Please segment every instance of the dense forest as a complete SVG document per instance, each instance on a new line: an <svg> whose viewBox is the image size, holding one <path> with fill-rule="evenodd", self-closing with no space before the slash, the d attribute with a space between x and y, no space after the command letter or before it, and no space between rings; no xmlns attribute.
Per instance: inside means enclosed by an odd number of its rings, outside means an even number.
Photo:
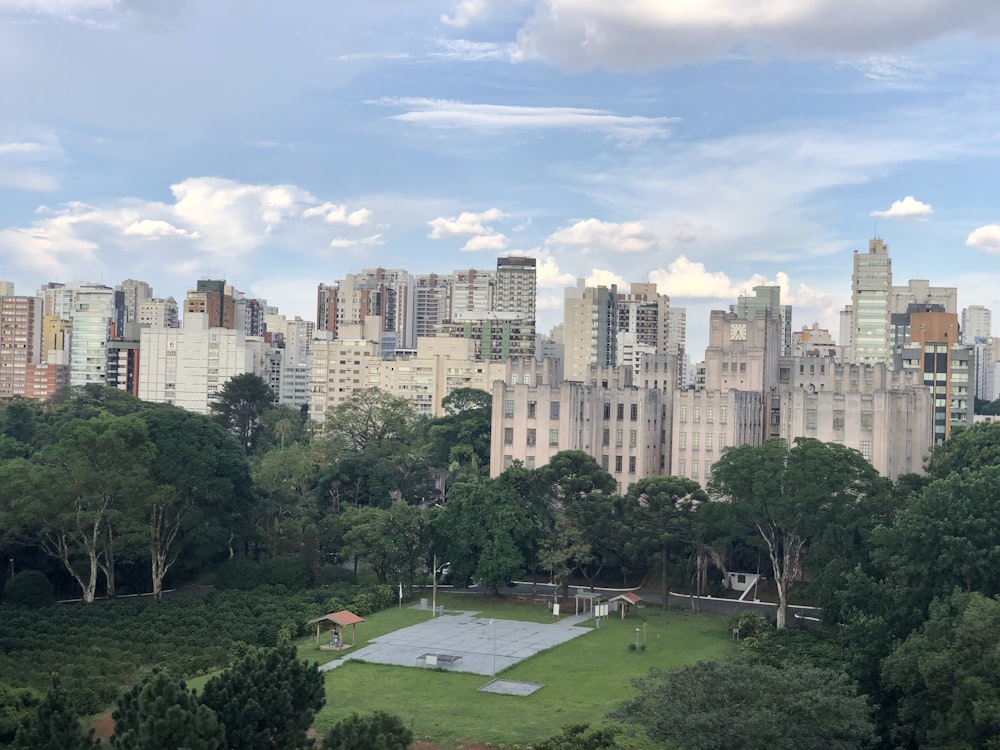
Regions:
<svg viewBox="0 0 1000 750"><path fill-rule="evenodd" d="M134 680L138 670L163 665L186 677L225 666L255 647L275 647L301 634L306 615L334 602L372 612L392 599L396 587L427 583L435 569L459 585L475 581L496 592L519 576L558 584L643 583L702 595L720 592L725 571L761 570L778 600L778 629L758 627L745 639L742 672L686 676L734 685L753 684L780 703L793 677L811 669L817 702L849 730L844 747L990 747L1000 722L1000 424L959 430L929 458L926 474L886 481L855 451L810 439L731 448L717 460L708 486L670 475L639 480L620 496L613 478L586 454L569 451L533 471L516 464L496 478L489 478L490 395L468 389L448 396L443 418L420 419L407 402L375 390L360 391L316 426L299 411L275 406L263 381L244 375L226 384L208 417L141 402L113 389L86 388L52 404L13 400L0 408L0 548L4 561L4 614L0 634L0 705L17 705L20 688L46 689L17 658L28 637L70 652L75 637L88 645L89 671L102 679L61 685L74 709L83 714L105 706ZM651 675L616 715L647 727L652 738L677 741L655 717L700 715L698 706L672 704L672 675ZM788 601L820 606L825 624L819 634L789 633ZM146 654L90 644L116 644L167 627L177 638ZM166 590L198 583L216 584L212 597L156 602ZM762 747L786 747L772 736L789 718L776 714ZM358 561L382 586L355 587ZM51 607L54 594L84 603ZM713 711L713 691L707 691L704 711ZM121 598L128 593L151 594L140 600ZM699 747L689 731L683 747Z"/></svg>

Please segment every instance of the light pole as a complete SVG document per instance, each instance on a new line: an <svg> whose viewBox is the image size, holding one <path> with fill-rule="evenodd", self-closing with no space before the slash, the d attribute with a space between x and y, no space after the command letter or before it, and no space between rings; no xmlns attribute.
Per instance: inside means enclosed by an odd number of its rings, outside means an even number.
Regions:
<svg viewBox="0 0 1000 750"><path fill-rule="evenodd" d="M639 640L640 630L637 626L637 628L635 628L636 636L636 648L638 651L639 645Z"/></svg>
<svg viewBox="0 0 1000 750"><path fill-rule="evenodd" d="M495 619L491 618L492 633L493 651L493 662L492 675L495 679L496 671L496 648L495 625Z"/></svg>

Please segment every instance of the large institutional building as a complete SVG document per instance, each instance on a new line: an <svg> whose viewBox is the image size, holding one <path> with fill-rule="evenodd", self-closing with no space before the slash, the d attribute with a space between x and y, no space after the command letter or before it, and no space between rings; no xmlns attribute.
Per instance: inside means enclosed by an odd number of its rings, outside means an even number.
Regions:
<svg viewBox="0 0 1000 750"><path fill-rule="evenodd" d="M496 476L516 462L536 468L564 449L585 451L615 477L622 491L639 478L668 473L706 482L719 455L731 446L760 444L767 439L809 437L855 448L886 477L921 471L928 452L955 428L971 424L974 400L1000 397L1000 367L988 309L974 304L957 313L957 290L916 279L894 287L888 246L876 237L865 252L854 252L851 303L842 310L839 341L817 324L793 331L791 306L782 304L779 287L762 285L710 316L708 345L702 361L689 366L685 332L687 314L651 283L632 283L627 289L580 282L564 291L564 320L547 337L536 330L537 259L514 255L499 258L495 268L415 275L401 269L369 269L317 287L316 322L286 316L219 279L199 279L180 305L172 298L156 298L148 283L130 278L116 287L84 282L46 284L31 296L17 296L11 284L0 281L0 398L47 398L66 388L96 383L127 390L149 401L171 403L204 414L225 382L238 374L256 373L273 388L276 402L304 409L318 423L359 389L376 387L410 401L420 415L440 416L444 397L460 387L488 391L493 397L491 473Z"/></svg>

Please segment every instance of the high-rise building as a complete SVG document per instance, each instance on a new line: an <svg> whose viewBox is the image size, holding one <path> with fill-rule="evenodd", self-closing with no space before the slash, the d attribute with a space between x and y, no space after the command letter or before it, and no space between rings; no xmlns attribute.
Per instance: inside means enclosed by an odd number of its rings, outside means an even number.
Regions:
<svg viewBox="0 0 1000 750"><path fill-rule="evenodd" d="M185 326L188 314L205 315L208 327L235 329L235 308L232 288L228 286L224 280L198 280L195 290L189 290L186 295L184 308ZM198 325L199 329L202 325L199 321Z"/></svg>
<svg viewBox="0 0 1000 750"><path fill-rule="evenodd" d="M152 287L146 282L132 279L128 279L116 286L116 290L123 293L124 323L140 323L140 308L143 303L153 298Z"/></svg>
<svg viewBox="0 0 1000 750"><path fill-rule="evenodd" d="M893 286L890 295L890 314L905 312L912 305L940 305L946 313L957 313L957 287L932 287L928 280L911 279L906 286Z"/></svg>
<svg viewBox="0 0 1000 750"><path fill-rule="evenodd" d="M536 267L537 260L533 257L511 256L499 257L497 262L496 285L492 310L496 312L517 314L520 318L534 322L536 318L537 288Z"/></svg>
<svg viewBox="0 0 1000 750"><path fill-rule="evenodd" d="M791 325L792 309L790 305L780 305L780 286L757 286L753 288L754 296L739 296L736 305L729 308L742 319L751 320L755 317L758 311L765 311L777 317L780 322L780 355L786 355L790 354L792 339Z"/></svg>
<svg viewBox="0 0 1000 750"><path fill-rule="evenodd" d="M891 261L885 243L879 238L870 239L868 254L854 252L854 266L852 278L852 291L850 337L848 359L851 363L888 363L891 357L889 324L890 296L892 289L892 276Z"/></svg>
<svg viewBox="0 0 1000 750"><path fill-rule="evenodd" d="M616 285L589 287L581 278L575 287L566 288L564 295L564 376L567 381L584 382L588 379L589 367L613 367L617 365L618 297Z"/></svg>
<svg viewBox="0 0 1000 750"><path fill-rule="evenodd" d="M0 295L0 400L18 396L25 397L28 391L29 371L42 362L42 300L37 297L11 295ZM13 292L13 284L8 289Z"/></svg>
<svg viewBox="0 0 1000 750"><path fill-rule="evenodd" d="M981 305L971 305L962 311L961 337L962 343L973 348L975 380L974 388L975 398L993 400L990 396L995 391L992 362L994 358L993 341L991 330L991 310Z"/></svg>
<svg viewBox="0 0 1000 750"><path fill-rule="evenodd" d="M902 359L903 369L915 371L922 374L924 386L930 390L934 406L933 443L939 445L946 441L952 428L956 426L964 427L972 424L973 407L970 389L970 361L972 357L970 349L959 343L959 327L957 314L944 312L914 312L910 317L910 343L903 351Z"/></svg>
<svg viewBox="0 0 1000 750"><path fill-rule="evenodd" d="M139 304L138 319L139 327L166 328L180 328L179 317L179 308L176 301L172 296L165 299L153 298L144 301Z"/></svg>
<svg viewBox="0 0 1000 750"><path fill-rule="evenodd" d="M80 284L75 290L74 309L71 318L72 327L70 347L70 386L74 388L93 383L107 385L107 372L108 342L119 335L124 323L123 294L110 287L98 284Z"/></svg>

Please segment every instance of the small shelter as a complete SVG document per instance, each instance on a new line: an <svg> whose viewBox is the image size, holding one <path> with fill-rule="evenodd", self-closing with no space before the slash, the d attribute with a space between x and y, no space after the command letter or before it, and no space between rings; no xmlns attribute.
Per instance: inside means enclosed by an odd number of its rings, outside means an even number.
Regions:
<svg viewBox="0 0 1000 750"><path fill-rule="evenodd" d="M619 610L621 614L621 619L624 619L630 609L638 604L638 602L642 601L642 597L632 592L625 592L609 599L608 603L615 605L615 608Z"/></svg>
<svg viewBox="0 0 1000 750"><path fill-rule="evenodd" d="M594 605L603 598L603 594L592 592L585 592L578 589L575 595L575 606L576 604L575 614L577 615L590 613L591 615L595 614Z"/></svg>
<svg viewBox="0 0 1000 750"><path fill-rule="evenodd" d="M347 626L351 626L352 632L352 639L351 648L356 644L356 624L364 622L364 619L349 611L344 610L328 614L308 621L308 625L316 624L316 642L318 647L333 650L341 650L345 647L343 635ZM321 629L324 623L329 623L330 629L330 644L321 646L320 639Z"/></svg>

